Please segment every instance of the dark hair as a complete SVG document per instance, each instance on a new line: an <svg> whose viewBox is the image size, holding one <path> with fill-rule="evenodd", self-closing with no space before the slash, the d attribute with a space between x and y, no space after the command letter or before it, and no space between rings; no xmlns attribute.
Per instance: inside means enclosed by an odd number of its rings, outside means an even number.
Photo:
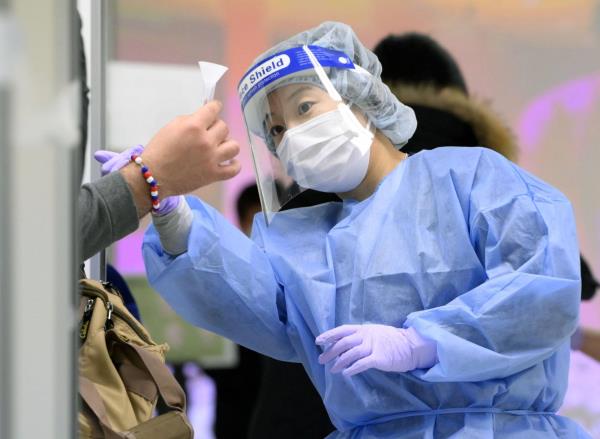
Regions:
<svg viewBox="0 0 600 439"><path fill-rule="evenodd" d="M447 50L432 38L427 35L418 33L406 33L398 35L388 35L376 45L374 51L382 65L382 80L387 83L394 82L400 82L413 85L430 84L437 88L452 87L457 88L468 94L466 83L457 63Z"/></svg>
<svg viewBox="0 0 600 439"><path fill-rule="evenodd" d="M587 262L581 254L580 256L582 289L581 294L581 300L591 300L594 296L600 284L595 278Z"/></svg>
<svg viewBox="0 0 600 439"><path fill-rule="evenodd" d="M257 185L254 183L247 186L242 190L238 196L236 203L236 209L238 220L241 220L247 213L251 207L260 204L260 199Z"/></svg>

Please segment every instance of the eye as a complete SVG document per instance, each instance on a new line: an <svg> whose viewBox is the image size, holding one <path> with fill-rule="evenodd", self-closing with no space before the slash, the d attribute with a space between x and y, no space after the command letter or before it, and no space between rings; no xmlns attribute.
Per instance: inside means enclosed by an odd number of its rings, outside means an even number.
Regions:
<svg viewBox="0 0 600 439"><path fill-rule="evenodd" d="M299 115L303 115L309 111L314 104L313 102L302 102L298 107L298 113Z"/></svg>
<svg viewBox="0 0 600 439"><path fill-rule="evenodd" d="M269 129L269 133L272 137L276 137L282 134L285 130L285 128L281 125L274 125Z"/></svg>

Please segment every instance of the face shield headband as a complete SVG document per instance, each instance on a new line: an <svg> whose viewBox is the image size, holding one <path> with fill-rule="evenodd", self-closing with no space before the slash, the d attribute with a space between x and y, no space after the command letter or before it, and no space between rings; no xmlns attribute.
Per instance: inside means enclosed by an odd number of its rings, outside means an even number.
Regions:
<svg viewBox="0 0 600 439"><path fill-rule="evenodd" d="M337 101L341 101L339 94L335 89L326 74L323 68L353 69L357 68L349 57L343 52L310 45L306 45L286 50L273 55L250 68L241 80L238 86L238 91L243 112L248 103L259 91L266 89L276 81L280 81L287 77L299 76L304 70L314 70L332 98Z"/></svg>

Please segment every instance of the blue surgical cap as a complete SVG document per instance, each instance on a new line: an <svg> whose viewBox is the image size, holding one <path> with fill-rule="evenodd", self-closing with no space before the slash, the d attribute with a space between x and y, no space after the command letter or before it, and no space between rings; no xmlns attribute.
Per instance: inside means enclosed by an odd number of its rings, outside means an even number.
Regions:
<svg viewBox="0 0 600 439"><path fill-rule="evenodd" d="M396 147L401 148L412 136L416 129L416 120L413 110L409 107L401 103L385 84L381 80L381 65L377 57L359 41L351 27L343 23L328 21L314 28L302 32L278 44L258 57L252 64L255 65L275 54L291 48L306 45L313 45L344 52L359 69L328 69L327 73L333 85L341 96L349 103L356 105L368 116L371 121Z"/></svg>

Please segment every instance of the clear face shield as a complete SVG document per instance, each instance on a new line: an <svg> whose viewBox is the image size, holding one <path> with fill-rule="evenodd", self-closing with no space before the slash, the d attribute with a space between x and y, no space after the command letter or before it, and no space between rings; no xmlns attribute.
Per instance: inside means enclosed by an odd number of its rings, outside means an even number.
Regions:
<svg viewBox="0 0 600 439"><path fill-rule="evenodd" d="M239 89L243 112L248 134L262 206L267 222L290 201L307 189L313 189L323 192L340 193L354 189L364 176L374 132L369 129L370 123L360 111L353 111L344 102L333 86L326 72L330 69L357 69L344 53L315 46L303 46L290 49L272 56L251 68L240 82Z"/></svg>

